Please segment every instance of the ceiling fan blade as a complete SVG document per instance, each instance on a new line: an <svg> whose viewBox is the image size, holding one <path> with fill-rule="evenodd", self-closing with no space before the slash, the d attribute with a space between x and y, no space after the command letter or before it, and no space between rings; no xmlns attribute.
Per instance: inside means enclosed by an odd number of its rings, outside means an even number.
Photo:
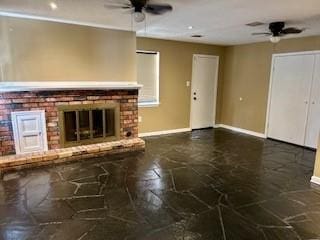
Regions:
<svg viewBox="0 0 320 240"><path fill-rule="evenodd" d="M266 35L264 36L272 35L272 33L264 32L260 32L262 33L252 33L253 36L260 35Z"/></svg>
<svg viewBox="0 0 320 240"><path fill-rule="evenodd" d="M103 5L105 6L103 7L110 9L130 9L133 7L129 4L125 3L121 4L113 3L108 3Z"/></svg>
<svg viewBox="0 0 320 240"><path fill-rule="evenodd" d="M291 28L286 28L282 30L281 29L281 34L298 34L303 32L305 30L303 29L293 28L293 27Z"/></svg>
<svg viewBox="0 0 320 240"><path fill-rule="evenodd" d="M173 9L173 7L171 5L167 4L153 4L149 3L145 5L144 10L148 13L154 14L157 15L162 14L166 12L174 10Z"/></svg>

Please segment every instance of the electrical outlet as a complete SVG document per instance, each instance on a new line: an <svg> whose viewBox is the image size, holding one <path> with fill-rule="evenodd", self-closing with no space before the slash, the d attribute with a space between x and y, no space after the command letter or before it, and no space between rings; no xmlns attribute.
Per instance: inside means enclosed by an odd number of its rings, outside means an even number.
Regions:
<svg viewBox="0 0 320 240"><path fill-rule="evenodd" d="M142 116L138 116L138 121L139 123L142 122Z"/></svg>

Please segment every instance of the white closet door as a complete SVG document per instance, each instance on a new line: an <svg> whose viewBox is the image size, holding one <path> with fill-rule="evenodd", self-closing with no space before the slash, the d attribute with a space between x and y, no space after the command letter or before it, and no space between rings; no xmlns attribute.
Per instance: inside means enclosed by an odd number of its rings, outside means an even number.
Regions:
<svg viewBox="0 0 320 240"><path fill-rule="evenodd" d="M299 145L304 145L305 141L305 133L308 111L308 102L310 95L310 91L313 74L315 55L291 55L289 56L279 56L274 59L274 67L272 85L270 107L269 116L268 137Z"/></svg>
<svg viewBox="0 0 320 240"><path fill-rule="evenodd" d="M320 57L319 53L316 57L314 76L312 83L311 93L309 107L308 121L306 129L305 147L306 146L313 148L317 148L319 134L320 126Z"/></svg>

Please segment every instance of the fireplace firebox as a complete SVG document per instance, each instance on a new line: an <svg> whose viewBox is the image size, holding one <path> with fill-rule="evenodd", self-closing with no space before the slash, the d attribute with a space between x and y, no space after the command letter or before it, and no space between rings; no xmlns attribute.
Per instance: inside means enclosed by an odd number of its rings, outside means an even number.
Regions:
<svg viewBox="0 0 320 240"><path fill-rule="evenodd" d="M60 139L60 143L62 147L66 147L103 142L119 140L120 136L120 108L119 103L107 103L105 104L91 104L69 105L62 105L58 107L59 117Z"/></svg>

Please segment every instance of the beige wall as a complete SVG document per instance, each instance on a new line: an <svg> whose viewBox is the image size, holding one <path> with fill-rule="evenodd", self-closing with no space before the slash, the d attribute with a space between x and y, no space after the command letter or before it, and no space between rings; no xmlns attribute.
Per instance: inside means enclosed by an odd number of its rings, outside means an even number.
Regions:
<svg viewBox="0 0 320 240"><path fill-rule="evenodd" d="M295 52L299 51L320 50L320 37L309 37L307 38L300 38L288 40L283 40L277 44L272 44L268 42L252 44L233 46L226 48L223 83L221 87L222 100L220 122L224 124L257 132L264 133L267 107L268 94L272 54L276 53ZM240 102L240 97L244 99Z"/></svg>
<svg viewBox="0 0 320 240"><path fill-rule="evenodd" d="M135 49L160 51L160 107L140 108L142 119L140 126L140 133L183 128L189 128L190 108L190 87L186 87L186 81L191 81L192 63L192 54L208 54L220 56L220 65L216 122L241 128L263 133L265 128L265 124L269 83L272 53L277 53L316 50L320 50L320 37L301 38L282 41L278 44L272 44L268 42L227 47L144 38L136 38L133 32L111 30L82 26L50 22L6 17L0 17L0 78L4 81L46 81L55 80L70 81L74 80L101 81L136 81L136 64Z"/></svg>
<svg viewBox="0 0 320 240"><path fill-rule="evenodd" d="M136 59L135 55L136 45L136 40L135 33L131 32L112 30L83 26L34 20L5 17L0 17L0 65L2 69L2 74L0 74L0 80L7 81L48 81L52 80L59 81L85 80L98 81L136 81Z"/></svg>
<svg viewBox="0 0 320 240"><path fill-rule="evenodd" d="M216 55L220 56L220 66L223 66L224 56L224 47L209 45L189 43L174 41L159 40L146 38L137 38L137 49L140 50L160 51L160 105L157 107L143 108L139 108L139 115L142 116L142 121L139 125L139 133L141 133L184 128L189 128L190 108L190 87L186 87L186 81L191 81L192 65L192 60L193 54L201 54ZM218 95L218 101L217 118L219 118L220 108L220 95ZM223 76L223 72L220 70L219 77L219 87Z"/></svg>
<svg viewBox="0 0 320 240"><path fill-rule="evenodd" d="M137 49L142 50L152 50L160 52L160 107L140 108L140 114L144 120L140 125L140 133L189 127L190 101L190 88L185 87L186 81L191 80L192 60L192 54L209 54L221 56L218 93L217 116L216 122L257 132L264 133L265 127L272 53L280 53L315 50L320 50L320 37L309 37L286 40L282 40L279 44L272 44L268 42L225 47L221 47L212 45L196 44L175 41L171 41L142 38L137 38Z"/></svg>

